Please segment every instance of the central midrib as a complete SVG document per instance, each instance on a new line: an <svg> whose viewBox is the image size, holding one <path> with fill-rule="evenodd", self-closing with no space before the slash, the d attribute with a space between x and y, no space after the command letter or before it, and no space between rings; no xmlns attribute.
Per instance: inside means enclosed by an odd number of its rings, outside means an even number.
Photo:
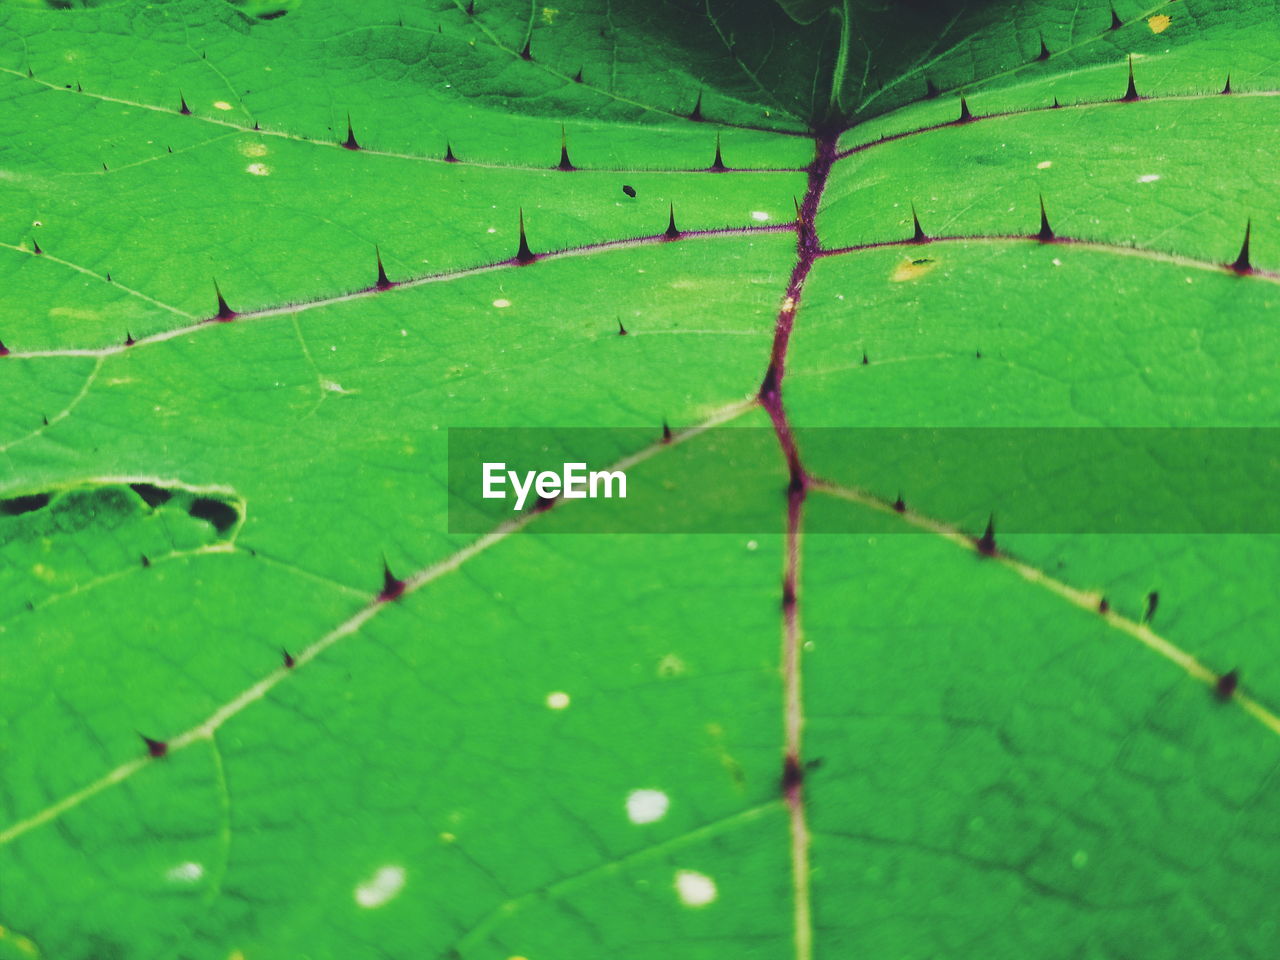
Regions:
<svg viewBox="0 0 1280 960"><path fill-rule="evenodd" d="M816 135L814 158L808 169L808 184L803 200L798 204L796 221L797 255L777 318L768 364L758 394L758 401L770 417L788 468L786 527L782 599L781 663L783 731L783 759L780 785L788 811L793 910L794 960L811 960L813 953L813 930L810 887L809 850L810 839L804 803L803 725L804 721L799 608L800 536L804 505L809 484L783 403L786 356L807 277L822 251L816 227L817 212L837 154L837 132Z"/></svg>

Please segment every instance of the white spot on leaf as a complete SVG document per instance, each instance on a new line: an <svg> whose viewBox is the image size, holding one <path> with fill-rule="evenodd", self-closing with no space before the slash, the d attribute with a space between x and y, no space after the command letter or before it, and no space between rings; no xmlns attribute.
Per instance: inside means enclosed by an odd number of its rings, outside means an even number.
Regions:
<svg viewBox="0 0 1280 960"><path fill-rule="evenodd" d="M1156 174L1146 174L1138 177L1136 182L1143 183L1148 183L1155 182L1161 179L1160 175Z"/></svg>
<svg viewBox="0 0 1280 960"><path fill-rule="evenodd" d="M1037 169L1049 169L1052 165L1052 161L1045 160L1040 162L1036 165Z"/></svg>
<svg viewBox="0 0 1280 960"><path fill-rule="evenodd" d="M675 889L681 901L685 906L696 908L706 906L713 902L717 896L717 889L714 880L706 875L695 871L685 870L678 870L675 875Z"/></svg>
<svg viewBox="0 0 1280 960"><path fill-rule="evenodd" d="M659 677L667 678L679 676L685 672L686 666L683 660L673 653L665 656L660 660L657 666L657 673Z"/></svg>
<svg viewBox="0 0 1280 960"><path fill-rule="evenodd" d="M557 710L561 710L567 708L570 703L570 698L567 693L560 691L556 691L547 695L546 700L546 704L550 709Z"/></svg>
<svg viewBox="0 0 1280 960"><path fill-rule="evenodd" d="M373 876L355 888L354 897L359 906L369 909L381 907L400 893L405 885L405 870L400 866L388 865L379 868Z"/></svg>
<svg viewBox="0 0 1280 960"><path fill-rule="evenodd" d="M204 868L202 864L194 862L185 862L174 867L167 872L166 876L171 882L191 884L198 882L204 875Z"/></svg>
<svg viewBox="0 0 1280 960"><path fill-rule="evenodd" d="M227 111L232 110L232 105L225 101L214 101L213 106L217 109Z"/></svg>
<svg viewBox="0 0 1280 960"><path fill-rule="evenodd" d="M655 822L661 819L666 815L670 804L669 797L663 791L652 789L638 789L631 792L626 799L626 809L628 817L633 824L646 824Z"/></svg>
<svg viewBox="0 0 1280 960"><path fill-rule="evenodd" d="M262 163L253 163L246 166L246 171L257 176L267 176L270 172L270 168L266 165Z"/></svg>
<svg viewBox="0 0 1280 960"><path fill-rule="evenodd" d="M759 222L763 222L769 220L770 216L767 212L761 211L752 211L751 216L752 219Z"/></svg>
<svg viewBox="0 0 1280 960"><path fill-rule="evenodd" d="M497 308L505 308L511 306L511 301L504 298L500 298L493 301L493 306Z"/></svg>

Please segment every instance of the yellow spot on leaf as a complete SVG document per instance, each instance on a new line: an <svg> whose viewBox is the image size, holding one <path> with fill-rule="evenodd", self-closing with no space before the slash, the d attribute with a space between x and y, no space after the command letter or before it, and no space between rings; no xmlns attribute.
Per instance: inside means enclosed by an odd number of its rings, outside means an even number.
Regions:
<svg viewBox="0 0 1280 960"><path fill-rule="evenodd" d="M245 955L241 950L233 950L228 956L227 960L246 960Z"/></svg>
<svg viewBox="0 0 1280 960"><path fill-rule="evenodd" d="M1171 18L1163 14L1151 16L1147 21L1150 29L1155 34L1161 33L1169 27L1171 23Z"/></svg>
<svg viewBox="0 0 1280 960"><path fill-rule="evenodd" d="M903 282L918 279L934 269L939 261L931 258L919 258L917 259L905 259L895 267L890 278L893 282Z"/></svg>
<svg viewBox="0 0 1280 960"><path fill-rule="evenodd" d="M556 8L544 7L541 12L541 17L544 23L548 25L552 25L556 17L560 11Z"/></svg>

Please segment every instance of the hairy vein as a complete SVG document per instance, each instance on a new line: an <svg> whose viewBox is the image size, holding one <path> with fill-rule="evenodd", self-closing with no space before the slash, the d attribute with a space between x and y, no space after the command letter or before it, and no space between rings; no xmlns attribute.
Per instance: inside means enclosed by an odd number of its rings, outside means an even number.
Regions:
<svg viewBox="0 0 1280 960"><path fill-rule="evenodd" d="M14 447L30 441L43 434L58 423L70 416L75 409L85 398L96 381L102 369L104 358L98 357L94 362L80 389L72 399L54 416L45 418L41 425L25 434L7 442L0 444L0 453L6 453Z"/></svg>
<svg viewBox="0 0 1280 960"><path fill-rule="evenodd" d="M43 250L38 253L32 248L0 242L0 248L33 257L37 256L44 260L55 263L82 274L91 277L122 291L130 296L138 298L158 308L190 320L196 319L195 315L157 299L143 292L123 284L105 275Z"/></svg>
<svg viewBox="0 0 1280 960"><path fill-rule="evenodd" d="M1220 676L1191 655L1154 631L1148 623L1135 621L1111 608L1100 612L1101 594L1076 588L1032 565L1002 552L984 553L987 562L1015 573L1029 583L1047 590L1078 608L1100 618L1106 625L1130 637L1185 671L1189 676L1213 688L1219 683ZM958 547L976 554L981 550L978 540L954 526L908 509L899 510L894 504L865 490L814 479L811 485L814 491L863 506L884 514L893 515L914 528L940 537ZM1238 688L1230 699L1271 732L1280 735L1280 717Z"/></svg>
<svg viewBox="0 0 1280 960"><path fill-rule="evenodd" d="M295 133L198 113L182 114L179 109L151 104L51 82L11 68L0 67L0 72L37 84L51 91L79 96L176 117L181 117L251 135L277 138L336 149L346 149L342 141L318 139ZM475 167L479 168L543 172L556 169L555 165L539 166L455 159L359 146L357 152L370 155L410 161ZM644 173L699 173L712 172L705 168L579 168L586 172ZM803 136L807 134L760 126L746 125L708 119L702 122L725 128L744 129L784 136ZM776 173L795 172L792 168L727 168L724 172ZM671 117L689 123L697 122L670 112ZM667 112L637 104L647 110L663 113Z"/></svg>
<svg viewBox="0 0 1280 960"><path fill-rule="evenodd" d="M493 909L458 939L454 950L461 950L475 945L495 927L523 908L536 904L556 900L594 881L621 871L626 868L647 862L695 843L712 838L753 823L777 808L777 800L751 807L608 861L510 899Z"/></svg>
<svg viewBox="0 0 1280 960"><path fill-rule="evenodd" d="M789 818L791 872L793 891L793 945L795 960L812 960L813 942L809 854L810 840L803 795L803 676L801 666L802 638L798 602L801 549L801 526L808 481L783 403L782 391L787 350L806 280L821 250L815 221L836 155L836 135L817 137L805 197L796 210L797 256L779 311L767 369L757 398L769 415L789 472L786 519L786 545L783 576L781 662L784 757L781 781Z"/></svg>
<svg viewBox="0 0 1280 960"><path fill-rule="evenodd" d="M515 257L480 265L418 276L309 300L238 311L230 318L209 317L197 320L192 314L182 313L196 322L121 343L91 348L55 348L11 351L7 358L67 357L72 356L102 357L170 340L229 322L252 321L296 314L320 307L386 295L398 290L414 288L434 283L447 282L509 268L527 266L528 262ZM666 233L611 240L537 253L533 261L551 260L689 239L700 239L766 233L788 232L793 229L792 224L766 224L712 229L680 231L676 239Z"/></svg>
<svg viewBox="0 0 1280 960"><path fill-rule="evenodd" d="M1238 269L1230 263L1186 256L1134 246L1060 235L1046 239L1037 234L975 234L967 235L929 236L919 240L912 238L864 243L821 251L820 256L841 256L874 250L901 247L920 247L934 244L957 243L1034 243L1040 245L1058 245L1169 264L1187 268L1239 277L1243 281L1252 279L1270 283L1280 283L1280 271L1268 270L1250 266L1246 269Z"/></svg>
<svg viewBox="0 0 1280 960"><path fill-rule="evenodd" d="M1268 90L1252 91L1233 91L1229 93L1163 94L1141 96L1136 102L1121 98L1024 108L973 115L963 120L958 119L923 126L884 136L840 151L837 156L838 160L911 137L987 121L1021 117L1044 113L1093 109L1118 106L1128 108L1135 104L1155 102L1215 100L1223 96L1237 98L1280 97L1280 91Z"/></svg>
<svg viewBox="0 0 1280 960"><path fill-rule="evenodd" d="M167 755L211 740L221 727L270 694L273 689L288 679L304 671L306 666L344 639L358 634L362 627L396 601L380 595L369 598L359 610L294 656L291 665L281 665L219 707L201 722L167 740ZM0 847L56 819L101 793L127 780L156 760L144 755L125 762L77 790L36 813L15 822L0 832ZM522 530L550 509L529 511L496 527L448 557L424 567L407 578L396 599L403 598L456 571L469 561ZM707 431L731 421L752 408L755 400L747 398L726 405L695 426L672 432L670 439L660 439L615 463L609 470L627 470L654 457L664 450L684 443Z"/></svg>
<svg viewBox="0 0 1280 960"><path fill-rule="evenodd" d="M958 48L960 44L956 44L934 57L923 61L914 68L905 72L888 83L866 99L859 105L858 112L862 111L881 95L895 88L906 80L919 76L940 59ZM1113 30L1109 26L1102 31L1058 50L1051 56L1059 56L1103 40L1112 34ZM970 86L974 83L983 83L1018 73L1039 63L1039 59L1033 59L1026 62L975 80L962 86ZM1164 0L1131 19L1123 22L1123 27L1141 22L1176 1L1174 0ZM974 39L975 33L960 43L968 42ZM960 87L951 88L946 92L952 92Z"/></svg>

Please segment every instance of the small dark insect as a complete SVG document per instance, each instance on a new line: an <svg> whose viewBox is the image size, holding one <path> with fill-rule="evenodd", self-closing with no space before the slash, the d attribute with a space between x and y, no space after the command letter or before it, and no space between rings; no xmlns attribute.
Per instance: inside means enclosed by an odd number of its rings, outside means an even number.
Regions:
<svg viewBox="0 0 1280 960"><path fill-rule="evenodd" d="M628 197L635 198L637 194L635 189L632 186L623 184L622 188L622 192L628 196Z"/></svg>

